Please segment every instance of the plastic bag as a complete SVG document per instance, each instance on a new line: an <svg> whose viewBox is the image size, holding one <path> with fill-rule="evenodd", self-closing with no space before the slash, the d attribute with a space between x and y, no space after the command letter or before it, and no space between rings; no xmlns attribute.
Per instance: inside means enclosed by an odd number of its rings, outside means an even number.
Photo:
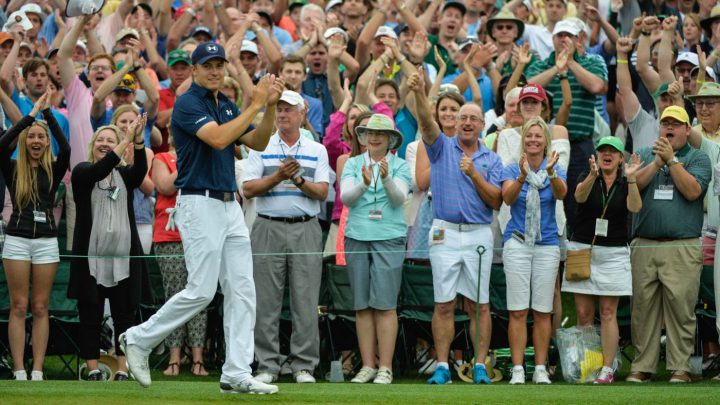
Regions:
<svg viewBox="0 0 720 405"><path fill-rule="evenodd" d="M560 356L563 377L567 382L574 383L581 383L592 382L596 378L603 366L603 360L601 340L596 326L575 327L557 329L557 343Z"/></svg>

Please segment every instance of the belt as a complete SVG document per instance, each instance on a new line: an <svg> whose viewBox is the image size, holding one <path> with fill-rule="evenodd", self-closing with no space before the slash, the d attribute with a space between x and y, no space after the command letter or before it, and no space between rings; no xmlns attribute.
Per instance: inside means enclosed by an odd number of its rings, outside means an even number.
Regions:
<svg viewBox="0 0 720 405"><path fill-rule="evenodd" d="M439 225L447 229L451 229L460 232L466 232L476 230L489 225L486 224L467 224L463 223L457 224L449 222L442 220L436 220L439 224Z"/></svg>
<svg viewBox="0 0 720 405"><path fill-rule="evenodd" d="M258 217L269 220L287 223L297 223L306 222L317 217L314 216L306 215L302 216L290 217L273 217L261 214L257 214Z"/></svg>
<svg viewBox="0 0 720 405"><path fill-rule="evenodd" d="M656 238L642 237L642 238L659 242L666 242L678 240L678 238Z"/></svg>
<svg viewBox="0 0 720 405"><path fill-rule="evenodd" d="M185 188L180 190L180 195L200 195L215 199L221 201L226 202L235 201L235 192L228 192L218 191L203 189L189 189Z"/></svg>

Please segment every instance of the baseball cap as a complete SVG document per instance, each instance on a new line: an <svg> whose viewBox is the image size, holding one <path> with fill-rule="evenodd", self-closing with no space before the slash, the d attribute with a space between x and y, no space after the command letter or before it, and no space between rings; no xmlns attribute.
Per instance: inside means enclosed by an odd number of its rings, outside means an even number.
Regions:
<svg viewBox="0 0 720 405"><path fill-rule="evenodd" d="M678 63L684 62L689 63L695 66L699 66L699 60L697 54L690 52L680 52L676 60L675 65L680 64Z"/></svg>
<svg viewBox="0 0 720 405"><path fill-rule="evenodd" d="M458 45L458 50L461 50L468 46L471 46L476 43L479 43L479 39L475 37L467 37L459 42Z"/></svg>
<svg viewBox="0 0 720 405"><path fill-rule="evenodd" d="M20 48L25 48L29 49L31 53L34 52L32 45L30 43L22 41L20 45Z"/></svg>
<svg viewBox="0 0 720 405"><path fill-rule="evenodd" d="M689 124L690 120L688 115L685 109L675 105L673 105L666 108L665 109L662 114L660 120L661 121L667 118L672 118L676 120L685 124Z"/></svg>
<svg viewBox="0 0 720 405"><path fill-rule="evenodd" d="M212 30L208 27L206 26L201 25L194 27L191 31L189 37L193 37L198 34L202 33L207 35L211 38L213 38Z"/></svg>
<svg viewBox="0 0 720 405"><path fill-rule="evenodd" d="M124 91L134 93L136 89L135 80L133 76L129 74L125 74L118 85L114 89L113 91Z"/></svg>
<svg viewBox="0 0 720 405"><path fill-rule="evenodd" d="M330 0L325 7L325 12L327 13L333 8L343 3L343 0Z"/></svg>
<svg viewBox="0 0 720 405"><path fill-rule="evenodd" d="M192 62L194 65L201 64L213 59L220 59L227 62L224 49L222 46L211 41L207 41L198 45L192 54Z"/></svg>
<svg viewBox="0 0 720 405"><path fill-rule="evenodd" d="M268 25L272 27L274 24L272 16L267 12L265 11L259 10L261 11L256 11L259 17L265 19L268 24Z"/></svg>
<svg viewBox="0 0 720 405"><path fill-rule="evenodd" d="M543 102L543 101L547 102L547 96L546 92L542 86L538 84L526 84L521 90L519 96L520 101L530 98Z"/></svg>
<svg viewBox="0 0 720 405"><path fill-rule="evenodd" d="M119 42L120 41L128 36L131 36L139 40L140 36L137 30L135 29L126 27L121 30L116 34L115 38L115 42Z"/></svg>
<svg viewBox="0 0 720 405"><path fill-rule="evenodd" d="M192 64L191 60L190 55L187 51L180 49L176 49L169 52L168 55L168 62L167 64L169 68L177 63L182 62L190 65Z"/></svg>
<svg viewBox="0 0 720 405"><path fill-rule="evenodd" d="M78 40L76 43L76 47L78 47L82 49L86 54L88 53L88 49L86 44L81 40Z"/></svg>
<svg viewBox="0 0 720 405"><path fill-rule="evenodd" d="M398 37L403 31L409 30L410 27L407 24L403 23L399 23L395 26L394 31Z"/></svg>
<svg viewBox="0 0 720 405"><path fill-rule="evenodd" d="M667 82L669 83L663 83L658 87L653 95L654 98L658 98L664 94L668 93L669 89L669 85L672 83Z"/></svg>
<svg viewBox="0 0 720 405"><path fill-rule="evenodd" d="M3 31L10 31L11 28L18 24L26 31L27 31L33 28L33 25L28 18L26 14L22 11L18 10L9 15L3 27Z"/></svg>
<svg viewBox="0 0 720 405"><path fill-rule="evenodd" d="M706 77L712 78L713 81L717 81L717 77L713 68L709 66L706 66ZM695 66L691 71L691 76L698 73L699 70L699 66Z"/></svg>
<svg viewBox="0 0 720 405"><path fill-rule="evenodd" d="M383 25L378 28L373 38L377 38L381 36L386 36L394 39L398 39L398 38L395 32L392 28Z"/></svg>
<svg viewBox="0 0 720 405"><path fill-rule="evenodd" d="M30 13L38 15L43 22L46 16L42 9L38 4L32 3L27 3L21 7L20 10L26 14Z"/></svg>
<svg viewBox="0 0 720 405"><path fill-rule="evenodd" d="M619 138L615 136L607 136L600 139L596 148L598 151L603 145L608 145L614 148L618 151L622 153L624 152L624 145L623 141Z"/></svg>
<svg viewBox="0 0 720 405"><path fill-rule="evenodd" d="M467 10L466 6L461 2L455 0L451 0L446 2L442 9L442 13L443 12L449 8L455 8L459 10L464 15L466 14Z"/></svg>
<svg viewBox="0 0 720 405"><path fill-rule="evenodd" d="M78 17L82 15L91 15L96 13L102 9L105 3L105 0L68 0L65 10L65 15L68 17Z"/></svg>
<svg viewBox="0 0 720 405"><path fill-rule="evenodd" d="M349 42L349 37L346 31L345 31L341 28L337 27L333 27L328 29L324 32L324 37L327 41L328 40L333 36L339 34L343 36L345 40L346 43Z"/></svg>
<svg viewBox="0 0 720 405"><path fill-rule="evenodd" d="M248 52L252 53L256 55L259 55L259 50L256 43L248 40L243 40L240 52Z"/></svg>
<svg viewBox="0 0 720 405"><path fill-rule="evenodd" d="M59 48L53 48L49 50L45 57L45 60L49 60L59 52Z"/></svg>
<svg viewBox="0 0 720 405"><path fill-rule="evenodd" d="M301 7L307 4L307 1L305 0L292 0L289 5L289 11L292 11L296 7L300 6Z"/></svg>
<svg viewBox="0 0 720 405"><path fill-rule="evenodd" d="M580 31L578 26L575 22L567 20L563 20L556 23L553 32L553 36L563 32L568 33L576 37Z"/></svg>
<svg viewBox="0 0 720 405"><path fill-rule="evenodd" d="M289 90L285 90L281 95L278 101L282 101L294 106L301 106L304 111L305 105L304 100L300 94L294 91Z"/></svg>
<svg viewBox="0 0 720 405"><path fill-rule="evenodd" d="M14 41L14 39L10 33L8 32L3 32L5 31L1 32L0 33L0 44L2 44L6 42L7 41Z"/></svg>

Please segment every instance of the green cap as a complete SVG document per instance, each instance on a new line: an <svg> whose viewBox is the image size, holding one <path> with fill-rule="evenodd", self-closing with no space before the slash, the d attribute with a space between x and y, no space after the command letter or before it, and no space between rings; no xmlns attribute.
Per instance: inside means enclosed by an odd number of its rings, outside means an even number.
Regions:
<svg viewBox="0 0 720 405"><path fill-rule="evenodd" d="M176 49L169 52L168 57L168 61L167 65L170 67L179 62L183 62L189 65L192 65L190 55L187 51L180 49Z"/></svg>
<svg viewBox="0 0 720 405"><path fill-rule="evenodd" d="M622 153L624 152L624 143L618 137L612 136L607 136L600 139L596 148L598 151L602 146L607 145L611 146L617 150Z"/></svg>
<svg viewBox="0 0 720 405"><path fill-rule="evenodd" d="M658 98L662 95L666 93L668 93L670 83L663 83L658 87L653 95L653 98L657 99Z"/></svg>
<svg viewBox="0 0 720 405"><path fill-rule="evenodd" d="M307 5L307 1L305 0L292 0L289 4L289 5L288 9L291 10L295 7L299 6L303 6Z"/></svg>

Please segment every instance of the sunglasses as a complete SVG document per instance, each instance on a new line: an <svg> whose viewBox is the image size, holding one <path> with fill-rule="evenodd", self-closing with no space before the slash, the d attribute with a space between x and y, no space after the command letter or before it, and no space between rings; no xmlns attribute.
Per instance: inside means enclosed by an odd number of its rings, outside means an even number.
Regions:
<svg viewBox="0 0 720 405"><path fill-rule="evenodd" d="M494 27L495 28L498 30L511 30L516 26L513 24L495 24Z"/></svg>

